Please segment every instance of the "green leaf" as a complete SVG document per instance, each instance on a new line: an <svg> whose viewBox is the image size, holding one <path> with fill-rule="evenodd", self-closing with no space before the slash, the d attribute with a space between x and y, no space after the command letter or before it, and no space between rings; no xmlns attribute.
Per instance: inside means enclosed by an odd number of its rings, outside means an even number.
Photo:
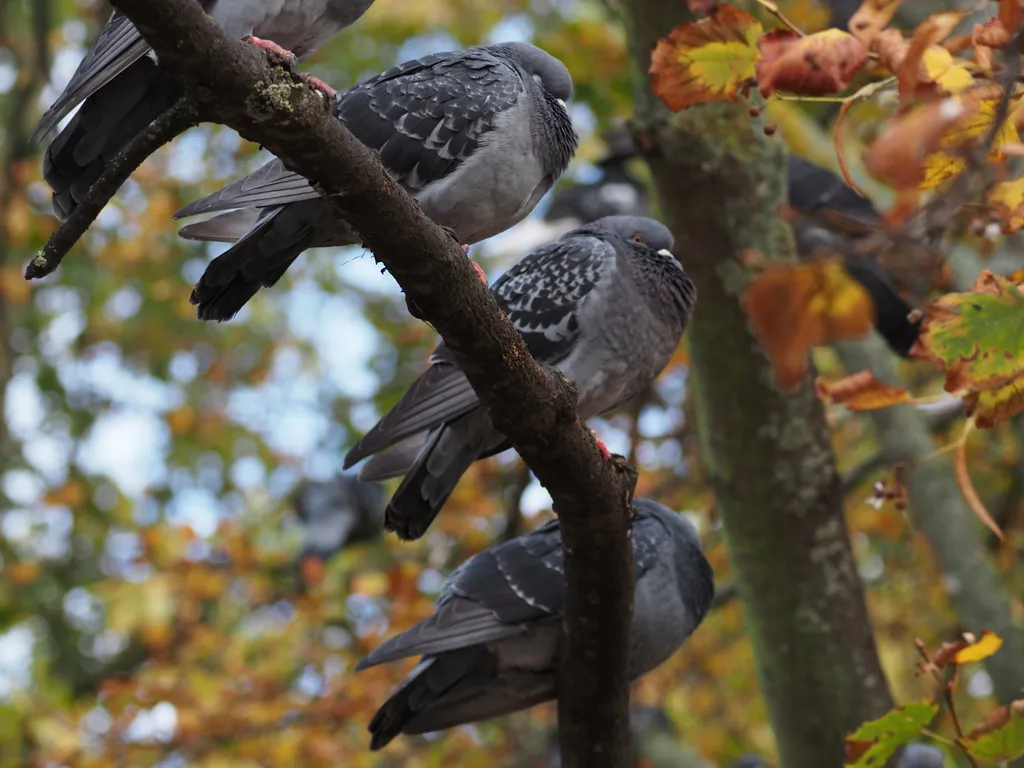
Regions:
<svg viewBox="0 0 1024 768"><path fill-rule="evenodd" d="M946 390L950 392L964 391L977 392L997 389L1019 377L1024 371L1024 294L1009 280L986 270L981 274L970 292L948 294L932 302L928 308L915 354L944 368L946 375Z"/></svg>
<svg viewBox="0 0 1024 768"><path fill-rule="evenodd" d="M1007 761L1012 761L1024 755L1024 715L1014 713L1006 724L994 731L974 739L964 739L964 745L975 758L986 763L999 763Z"/></svg>
<svg viewBox="0 0 1024 768"><path fill-rule="evenodd" d="M851 764L855 768L874 768L882 765L894 754L896 750L916 737L920 732L934 717L939 707L929 701L912 703L895 709L878 719L864 723L853 733L846 737L848 755L857 761Z"/></svg>

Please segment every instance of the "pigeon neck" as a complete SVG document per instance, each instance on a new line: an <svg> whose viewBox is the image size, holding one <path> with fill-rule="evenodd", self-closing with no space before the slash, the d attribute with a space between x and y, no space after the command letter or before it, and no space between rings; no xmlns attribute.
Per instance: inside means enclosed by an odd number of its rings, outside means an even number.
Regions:
<svg viewBox="0 0 1024 768"><path fill-rule="evenodd" d="M630 260L635 282L641 294L656 304L673 310L674 318L682 331L692 313L696 297L696 288L674 256L664 254L645 246L632 247Z"/></svg>
<svg viewBox="0 0 1024 768"><path fill-rule="evenodd" d="M532 100L534 107L531 111L531 119L535 150L552 182L567 170L571 158L577 149L579 139L575 132L566 107L544 89L527 79L527 86L536 97Z"/></svg>

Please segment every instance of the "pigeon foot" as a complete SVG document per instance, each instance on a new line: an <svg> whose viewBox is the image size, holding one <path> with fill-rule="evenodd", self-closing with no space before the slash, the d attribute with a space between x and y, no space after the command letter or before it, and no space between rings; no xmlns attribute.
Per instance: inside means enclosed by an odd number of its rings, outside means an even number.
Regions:
<svg viewBox="0 0 1024 768"><path fill-rule="evenodd" d="M297 61L297 56L293 53L272 41L259 38L252 35L248 35L242 38L242 41L255 46L259 48L273 53L286 61L293 66Z"/></svg>
<svg viewBox="0 0 1024 768"><path fill-rule="evenodd" d="M597 445L601 452L603 457L606 462L611 459L611 454L603 440L598 438L595 430L591 429L591 433L594 435Z"/></svg>
<svg viewBox="0 0 1024 768"><path fill-rule="evenodd" d="M332 87L320 79L312 75L303 73L298 76L314 89L322 93L330 100L334 99L337 93Z"/></svg>
<svg viewBox="0 0 1024 768"><path fill-rule="evenodd" d="M487 287L488 285L488 279L486 273L482 267L476 262L471 260L470 262L484 286ZM468 246L463 246L467 250L468 252Z"/></svg>

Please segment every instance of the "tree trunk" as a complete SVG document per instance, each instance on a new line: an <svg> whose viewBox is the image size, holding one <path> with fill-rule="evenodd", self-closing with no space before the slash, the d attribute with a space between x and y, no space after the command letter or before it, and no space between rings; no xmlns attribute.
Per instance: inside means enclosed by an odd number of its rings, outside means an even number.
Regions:
<svg viewBox="0 0 1024 768"><path fill-rule="evenodd" d="M675 251L698 286L698 305L689 336L703 460L724 524L731 562L754 648L759 677L777 742L781 764L789 768L825 768L844 764L844 735L862 722L883 715L892 705L878 656L844 522L842 491L822 407L808 378L795 392L780 392L765 353L753 335L739 301L749 277L737 257L748 247L781 257L792 254L792 236L776 212L784 197L784 152L779 142L766 138L759 121L750 117L745 104L709 104L671 115L650 91L647 70L657 38L691 18L683 0L626 0L627 23L637 71L637 129L650 138L648 155L664 219L676 236Z"/></svg>

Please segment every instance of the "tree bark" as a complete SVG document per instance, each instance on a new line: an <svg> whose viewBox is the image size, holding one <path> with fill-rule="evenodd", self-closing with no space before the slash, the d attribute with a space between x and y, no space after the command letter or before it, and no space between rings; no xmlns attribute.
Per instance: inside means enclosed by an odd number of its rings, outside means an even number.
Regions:
<svg viewBox="0 0 1024 768"><path fill-rule="evenodd" d="M681 0L626 0L629 36L637 72L637 129L644 138L663 217L676 236L676 251L697 285L700 301L690 329L691 381L695 389L703 460L723 520L729 552L782 765L788 768L824 768L844 763L844 735L864 721L884 714L892 704L880 663L844 523L841 487L822 407L808 378L795 392L780 391L764 351L752 334L739 300L749 278L737 257L748 247L777 256L792 255L792 236L776 212L784 197L784 153L780 143L767 138L744 104L709 104L671 115L649 89L648 66L657 39L691 17Z"/></svg>
<svg viewBox="0 0 1024 768"><path fill-rule="evenodd" d="M590 431L577 414L574 388L556 370L539 368L515 329L480 282L457 243L423 215L416 203L384 172L375 153L361 144L333 118L324 100L269 54L226 37L194 0L115 0L114 4L134 22L167 70L181 79L203 119L224 124L278 156L288 168L312 180L402 286L412 313L432 325L456 354L465 373L498 428L502 430L550 493L562 524L567 590L567 613L559 679L560 732L564 766L622 767L629 755L627 654L633 595L633 557L628 535L635 470L619 458L605 463Z"/></svg>

